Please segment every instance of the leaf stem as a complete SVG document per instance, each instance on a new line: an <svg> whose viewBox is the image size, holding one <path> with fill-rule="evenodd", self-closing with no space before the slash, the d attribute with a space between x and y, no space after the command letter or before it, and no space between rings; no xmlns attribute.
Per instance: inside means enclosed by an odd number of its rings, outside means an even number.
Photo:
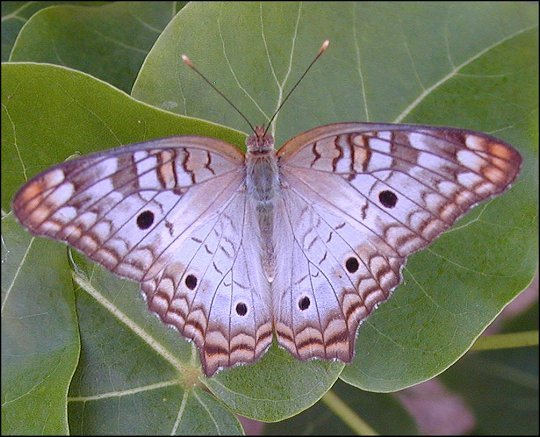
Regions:
<svg viewBox="0 0 540 437"><path fill-rule="evenodd" d="M344 402L331 390L322 397L322 401L329 407L331 411L347 424L357 435L378 435L378 433L372 428L360 417Z"/></svg>
<svg viewBox="0 0 540 437"><path fill-rule="evenodd" d="M532 346L537 346L539 343L539 330L534 331L529 331L513 333L499 334L488 336L479 337L470 350L478 351L481 350L490 350L521 347Z"/></svg>

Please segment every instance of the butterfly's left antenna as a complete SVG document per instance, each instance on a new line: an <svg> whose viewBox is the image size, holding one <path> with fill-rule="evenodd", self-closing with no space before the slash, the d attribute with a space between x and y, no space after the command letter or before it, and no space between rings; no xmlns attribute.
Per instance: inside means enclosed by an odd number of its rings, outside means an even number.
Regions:
<svg viewBox="0 0 540 437"><path fill-rule="evenodd" d="M206 82L220 95L234 108L247 123L255 134L255 129L254 127L243 113L212 83L197 69L187 55L182 54L182 59L184 63L198 74Z"/></svg>

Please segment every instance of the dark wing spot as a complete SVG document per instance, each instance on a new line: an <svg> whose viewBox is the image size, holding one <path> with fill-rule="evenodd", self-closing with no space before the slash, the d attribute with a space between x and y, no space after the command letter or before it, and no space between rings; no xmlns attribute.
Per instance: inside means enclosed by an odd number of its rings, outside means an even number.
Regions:
<svg viewBox="0 0 540 437"><path fill-rule="evenodd" d="M386 190L379 193L379 199L382 205L386 207L387 208L393 208L396 204L398 200L398 198L394 192L387 190Z"/></svg>
<svg viewBox="0 0 540 437"><path fill-rule="evenodd" d="M346 268L349 273L354 273L358 270L359 266L359 264L358 259L354 257L349 257L351 258L348 258L345 264Z"/></svg>
<svg viewBox="0 0 540 437"><path fill-rule="evenodd" d="M243 316L247 313L247 306L243 303L241 302L236 305L236 311L238 315Z"/></svg>
<svg viewBox="0 0 540 437"><path fill-rule="evenodd" d="M153 224L154 220L154 214L152 211L146 210L137 216L137 225L141 230L148 229Z"/></svg>
<svg viewBox="0 0 540 437"><path fill-rule="evenodd" d="M185 282L186 286L191 290L194 290L196 287L198 282L196 276L195 276L191 274L186 277Z"/></svg>
<svg viewBox="0 0 540 437"><path fill-rule="evenodd" d="M310 300L309 297L305 296L300 299L298 304L300 309L301 310L303 311L309 308L310 304Z"/></svg>

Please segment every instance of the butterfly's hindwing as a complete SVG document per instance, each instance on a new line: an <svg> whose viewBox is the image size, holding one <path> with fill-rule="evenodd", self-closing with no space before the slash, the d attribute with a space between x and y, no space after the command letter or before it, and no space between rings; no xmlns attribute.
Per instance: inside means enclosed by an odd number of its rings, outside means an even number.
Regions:
<svg viewBox="0 0 540 437"><path fill-rule="evenodd" d="M376 239L366 235L359 237L358 232L346 219L323 208L318 208L316 204L290 188L285 191L277 220L281 223L276 244L278 267L273 285L275 326L279 343L299 359L322 358L350 362L353 358L357 327L377 305L388 297L390 292L400 281L400 269L403 259L395 252L381 250Z"/></svg>
<svg viewBox="0 0 540 437"><path fill-rule="evenodd" d="M272 330L269 285L265 279L259 259L260 250L259 240L253 237L256 224L249 208L245 192L240 191L235 194L216 215L205 221L190 233L164 268L150 279L142 283L142 289L147 297L149 307L158 314L165 323L175 326L186 337L193 340L199 348L201 360L206 374L210 376L220 368L229 367L237 363L250 363L256 361L272 342Z"/></svg>

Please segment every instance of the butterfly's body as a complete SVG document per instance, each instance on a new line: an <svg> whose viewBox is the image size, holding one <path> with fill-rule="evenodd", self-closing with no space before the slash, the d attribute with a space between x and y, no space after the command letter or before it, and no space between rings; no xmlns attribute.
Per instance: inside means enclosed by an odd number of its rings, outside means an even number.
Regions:
<svg viewBox="0 0 540 437"><path fill-rule="evenodd" d="M252 209L257 218L259 242L261 249L260 253L261 261L267 280L271 283L274 279L276 264L274 233L274 219L276 199L280 196L281 190L277 156L273 139L270 135L265 135L263 127L256 127L255 133L248 138L247 143L245 187L249 197L248 208Z"/></svg>
<svg viewBox="0 0 540 437"><path fill-rule="evenodd" d="M298 135L276 151L272 137L259 128L248 138L245 156L234 146L217 139L189 136L161 139L70 160L37 175L23 186L13 200L14 215L34 234L65 241L116 274L139 282L150 309L196 344L207 376L224 367L254 362L270 347L274 333L279 344L301 360L316 358L349 362L353 359L358 324L401 282L401 271L409 254L427 246L475 204L504 192L517 177L522 158L512 147L490 136L471 131L423 126L361 123L340 123L316 128Z"/></svg>

